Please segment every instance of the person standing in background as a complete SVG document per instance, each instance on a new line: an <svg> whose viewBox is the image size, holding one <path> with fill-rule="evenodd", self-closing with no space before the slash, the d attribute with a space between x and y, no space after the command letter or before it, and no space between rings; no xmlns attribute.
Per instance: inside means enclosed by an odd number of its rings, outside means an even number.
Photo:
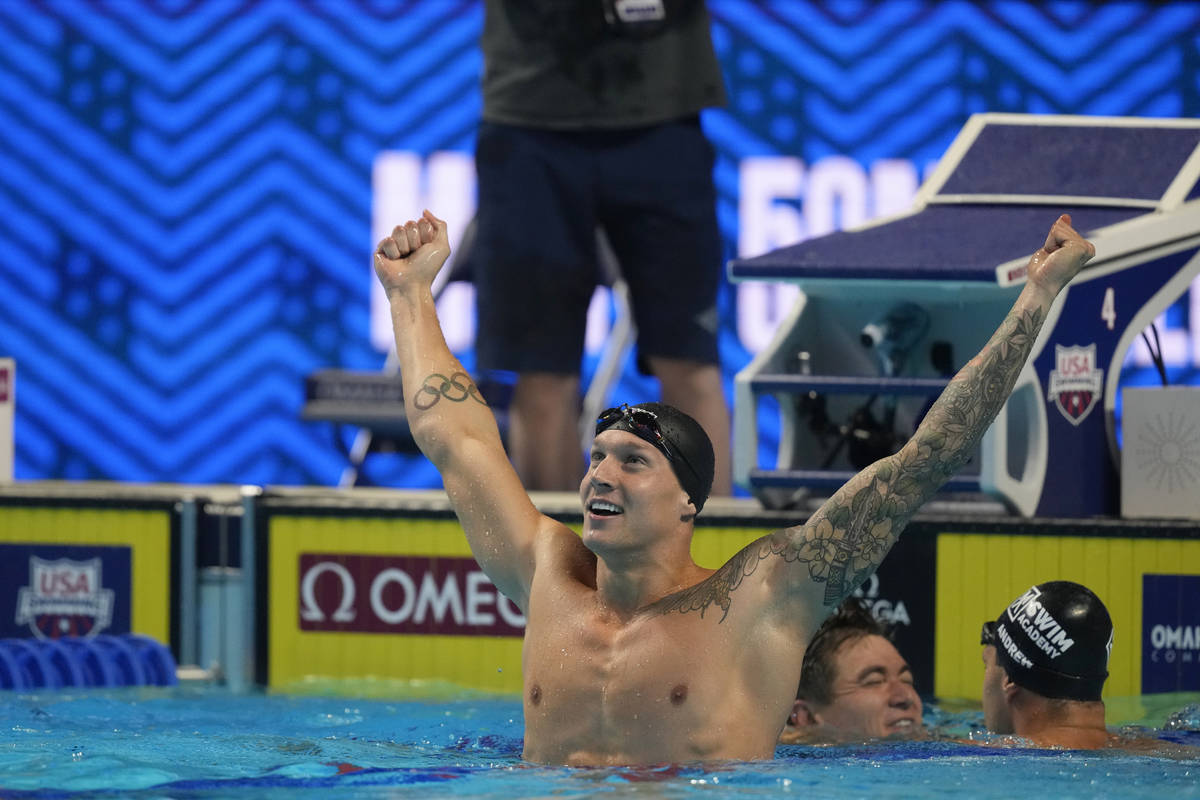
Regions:
<svg viewBox="0 0 1200 800"><path fill-rule="evenodd" d="M479 370L515 372L517 380L509 412L508 452L527 490L575 490L584 468L579 432L581 370L587 309L596 285L603 281L597 259L597 229L604 230L628 287L637 331L638 369L660 379L662 400L698 420L713 442L716 460L713 495L731 494L730 423L719 361L717 299L723 256L715 209L714 152L700 126L699 111L725 103L724 83L711 40L710 19L703 0L485 0L483 98L483 112L477 140L478 202L475 243L478 329L476 349Z"/></svg>

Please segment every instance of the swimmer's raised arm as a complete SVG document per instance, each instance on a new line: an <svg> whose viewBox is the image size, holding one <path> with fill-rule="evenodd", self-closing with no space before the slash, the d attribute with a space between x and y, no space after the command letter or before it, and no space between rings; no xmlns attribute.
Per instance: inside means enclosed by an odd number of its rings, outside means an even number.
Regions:
<svg viewBox="0 0 1200 800"><path fill-rule="evenodd" d="M539 513L528 497L506 455L495 419L475 383L447 347L437 316L432 289L433 280L450 253L446 223L426 211L422 218L398 227L380 242L374 254L375 270L389 300L409 426L417 445L439 470L449 498L461 522L476 560L498 588L524 610L533 573L534 543L540 531L559 524Z"/></svg>
<svg viewBox="0 0 1200 800"><path fill-rule="evenodd" d="M875 462L847 482L805 524L776 532L755 542L733 557L721 571L723 585L735 587L745 578L765 567L762 579L783 590L781 612L792 618L799 613L802 623L814 624L865 581L876 569L918 508L963 466L1008 397L1028 357L1054 299L1096 252L1070 225L1070 217L1064 214L1054 223L1043 246L1030 259L1027 283L1005 319L983 349L952 379L911 438L898 453Z"/></svg>

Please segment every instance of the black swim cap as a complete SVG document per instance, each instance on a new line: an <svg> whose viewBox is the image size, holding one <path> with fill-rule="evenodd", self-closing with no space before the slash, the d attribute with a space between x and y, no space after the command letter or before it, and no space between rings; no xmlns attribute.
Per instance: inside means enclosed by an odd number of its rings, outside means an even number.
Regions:
<svg viewBox="0 0 1200 800"><path fill-rule="evenodd" d="M702 426L687 414L670 405L654 402L631 406L624 405L607 410L598 417L595 434L611 429L628 431L651 443L666 455L673 471L698 514L703 507L711 491L714 476L715 460L712 444ZM637 413L646 411L648 416Z"/></svg>
<svg viewBox="0 0 1200 800"><path fill-rule="evenodd" d="M998 662L1016 684L1048 698L1094 701L1100 699L1112 646L1114 632L1110 616L1102 601L1086 587L1069 581L1053 581L1034 586L1012 602L995 623L995 644Z"/></svg>

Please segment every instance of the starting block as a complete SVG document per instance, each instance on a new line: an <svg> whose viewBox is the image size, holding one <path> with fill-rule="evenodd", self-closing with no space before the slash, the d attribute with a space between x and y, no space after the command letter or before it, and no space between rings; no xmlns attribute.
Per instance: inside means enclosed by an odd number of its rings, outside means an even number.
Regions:
<svg viewBox="0 0 1200 800"><path fill-rule="evenodd" d="M1024 282L1026 263L1060 213L1070 213L1075 227L1096 245L1097 255L1055 302L1012 396L985 437L978 454L947 488L992 495L1023 516L1116 516L1121 495L1114 413L1121 366L1134 339L1200 275L1200 124L1199 120L981 114L971 117L919 193L911 211L754 257L729 262L730 279L793 282L802 290L799 301L770 344L734 380L734 480L763 498L769 489L836 489L860 467L862 459L903 443L948 378L983 346L1006 314ZM757 423L760 401L770 395L779 403L781 437L774 465L759 466Z"/></svg>

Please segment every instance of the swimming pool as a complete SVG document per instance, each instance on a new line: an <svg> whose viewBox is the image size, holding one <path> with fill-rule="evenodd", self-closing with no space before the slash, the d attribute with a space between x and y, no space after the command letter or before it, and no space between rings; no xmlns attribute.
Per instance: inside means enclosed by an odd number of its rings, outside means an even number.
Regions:
<svg viewBox="0 0 1200 800"><path fill-rule="evenodd" d="M1015 748L984 748L944 741L833 747L782 746L772 762L633 769L573 769L531 766L521 762L521 707L518 699L425 688L418 692L437 699L361 697L251 693L238 695L205 686L0 694L0 797L281 798L340 796L401 798L469 796L482 800L497 798L622 796L674 798L708 796L929 797L966 794L989 797L1200 797L1200 759L1177 760L1117 753L1050 752ZM934 708L926 720L948 734L967 735L980 718L978 712L943 713ZM1169 734L1170 740L1200 747L1200 705L1180 714L1187 729Z"/></svg>

